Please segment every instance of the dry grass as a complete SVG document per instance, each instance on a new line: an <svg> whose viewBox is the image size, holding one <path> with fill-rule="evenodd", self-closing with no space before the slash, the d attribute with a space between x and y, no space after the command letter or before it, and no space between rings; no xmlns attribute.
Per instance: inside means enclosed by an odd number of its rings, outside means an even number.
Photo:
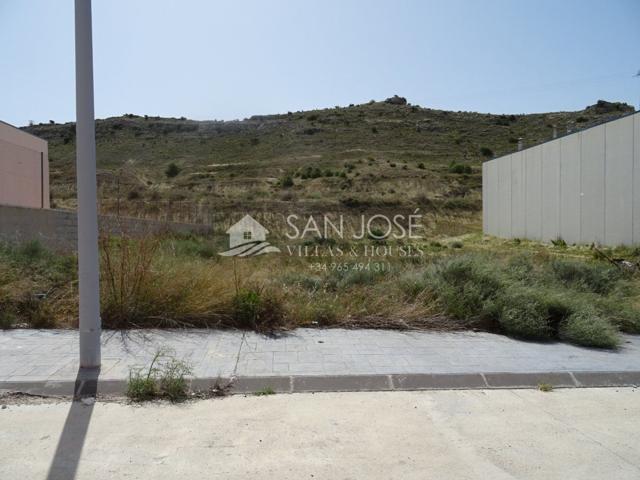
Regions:
<svg viewBox="0 0 640 480"><path fill-rule="evenodd" d="M140 328L149 326L172 327L207 327L224 325L230 322L233 293L221 280L231 280L230 274L215 263L204 261L198 258L187 260L183 257L161 247L161 239L153 237L147 237L142 239L115 239L103 238L101 242L101 299L103 324L108 328Z"/></svg>
<svg viewBox="0 0 640 480"><path fill-rule="evenodd" d="M419 243L424 256L372 258L368 261L294 256L283 254L242 259L218 257L218 241L194 237L101 238L101 287L102 318L105 328L188 327L232 327L266 332L300 326L441 329L481 328L527 338L559 338L576 343L611 348L619 342L618 331L640 332L640 290L636 276L619 273L605 261L593 259L589 249L490 239L474 234L455 237L440 236ZM4 312L12 312L12 318L2 319L6 326L77 326L77 293L73 260L69 269L55 254L36 253L26 260L20 250L3 249L0 254L9 259L0 270L0 301ZM638 255L631 250L612 252L618 257ZM34 294L47 289L47 297L36 301ZM46 318L50 324L37 323Z"/></svg>

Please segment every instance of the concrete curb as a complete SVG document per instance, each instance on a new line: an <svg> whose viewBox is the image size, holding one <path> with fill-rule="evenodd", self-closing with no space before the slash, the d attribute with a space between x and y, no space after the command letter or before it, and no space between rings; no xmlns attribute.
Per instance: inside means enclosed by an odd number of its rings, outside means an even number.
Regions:
<svg viewBox="0 0 640 480"><path fill-rule="evenodd" d="M192 389L203 391L231 382L230 394L245 394L270 389L277 393L346 392L373 391L404 391L427 390L531 388L536 388L543 383L559 388L618 387L640 387L640 371L604 372L568 372L522 373L506 372L496 373L428 374L352 375L318 376L292 376L238 377L232 380L227 378L196 378L191 381ZM83 396L95 394L114 395L125 395L127 387L127 380L97 380L90 375L86 376L79 375L75 381L61 380L17 382L5 381L0 383L0 391L7 391L46 396Z"/></svg>

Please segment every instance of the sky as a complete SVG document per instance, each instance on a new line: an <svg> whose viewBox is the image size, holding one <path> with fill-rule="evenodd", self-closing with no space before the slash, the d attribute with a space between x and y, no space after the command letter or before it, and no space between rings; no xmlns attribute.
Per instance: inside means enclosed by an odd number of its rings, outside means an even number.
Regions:
<svg viewBox="0 0 640 480"><path fill-rule="evenodd" d="M398 93L411 103L431 108L499 113L520 113L578 110L601 99L626 102L640 107L640 77L633 78L640 69L640 0L227 0L93 0L95 110L97 119L131 113L201 119L241 119L253 115L342 106L383 99ZM49 121L63 122L75 120L74 23L74 0L0 0L0 119L18 126Z"/></svg>

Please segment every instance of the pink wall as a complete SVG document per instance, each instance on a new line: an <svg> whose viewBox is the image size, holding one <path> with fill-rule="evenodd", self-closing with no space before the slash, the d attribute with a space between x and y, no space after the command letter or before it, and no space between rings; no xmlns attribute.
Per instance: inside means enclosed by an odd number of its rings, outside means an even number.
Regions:
<svg viewBox="0 0 640 480"><path fill-rule="evenodd" d="M46 141L22 131L4 122L0 122L0 204L37 208L49 208L49 185L48 146Z"/></svg>

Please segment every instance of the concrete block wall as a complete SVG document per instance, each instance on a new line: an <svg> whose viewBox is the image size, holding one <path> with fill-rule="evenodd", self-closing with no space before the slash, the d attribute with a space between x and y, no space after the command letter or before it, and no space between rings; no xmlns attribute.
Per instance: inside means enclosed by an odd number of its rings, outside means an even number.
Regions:
<svg viewBox="0 0 640 480"><path fill-rule="evenodd" d="M47 247L57 251L68 252L75 251L77 247L77 216L75 211L30 208L0 205L0 240L20 243L32 240L37 240ZM207 225L197 225L122 217L99 216L100 232L112 235L119 235L126 234L134 237L163 232L208 234L212 233L212 227Z"/></svg>
<svg viewBox="0 0 640 480"><path fill-rule="evenodd" d="M487 234L505 238L523 238L547 242L559 238L571 244L587 244L594 243L610 246L640 244L640 113L636 113L483 163L483 231Z"/></svg>

